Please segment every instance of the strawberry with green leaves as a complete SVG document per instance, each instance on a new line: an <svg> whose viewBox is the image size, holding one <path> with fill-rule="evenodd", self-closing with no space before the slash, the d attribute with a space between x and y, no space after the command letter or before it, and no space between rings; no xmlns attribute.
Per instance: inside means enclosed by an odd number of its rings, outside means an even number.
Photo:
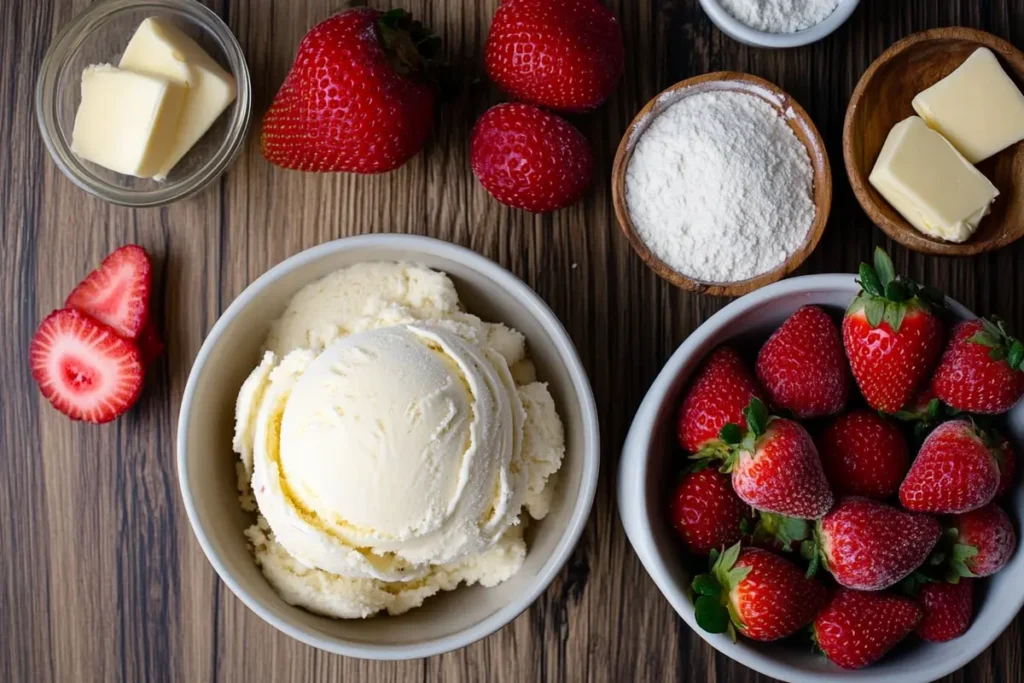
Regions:
<svg viewBox="0 0 1024 683"><path fill-rule="evenodd" d="M790 636L809 623L827 599L827 590L817 581L807 578L800 567L772 552L756 548L743 548L737 543L715 558L713 554L711 572L694 577L692 587L695 594L695 615L698 625L709 633L730 633L735 641L736 632L757 641L772 641Z"/></svg>
<svg viewBox="0 0 1024 683"><path fill-rule="evenodd" d="M955 409L978 414L999 414L1007 412L1024 394L1024 343L1009 334L1003 321L996 318L989 320L980 319L961 323L954 328L950 341L932 378L931 387L937 397Z"/></svg>
<svg viewBox="0 0 1024 683"><path fill-rule="evenodd" d="M892 262L884 251L876 249L873 267L862 263L859 280L862 290L849 308L843 321L843 340L854 378L872 409L895 414L908 403L932 370L942 351L944 332L937 313L944 306L942 296L932 288L924 287L905 277L895 275Z"/></svg>
<svg viewBox="0 0 1024 683"><path fill-rule="evenodd" d="M669 514L671 523L688 551L694 555L706 556L713 550L721 551L740 541L750 520L750 510L739 498L733 490L728 476L713 469L703 469L683 476L670 497Z"/></svg>
<svg viewBox="0 0 1024 683"><path fill-rule="evenodd" d="M924 564L942 535L941 525L933 517L905 512L881 502L864 498L850 497L844 499L817 524L814 545L806 544L805 554L813 561L808 573L814 574L819 556L821 562L840 585L858 590L873 591L883 590L898 583Z"/></svg>
<svg viewBox="0 0 1024 683"><path fill-rule="evenodd" d="M765 399L764 392L738 352L731 347L723 346L716 349L703 361L682 402L677 417L677 437L682 448L689 453L696 454L706 447L721 448L719 433L726 424L734 423L746 430L746 423L743 412L753 398Z"/></svg>
<svg viewBox="0 0 1024 683"><path fill-rule="evenodd" d="M401 8L383 12L367 7L348 8L314 26L300 42L294 63L264 117L260 143L263 156L273 164L287 169L314 172L382 173L396 169L420 151L433 128L435 99L429 76L431 60L440 47L439 39Z"/></svg>
<svg viewBox="0 0 1024 683"><path fill-rule="evenodd" d="M733 488L741 499L757 510L804 519L818 519L832 507L834 499L813 441L803 426L792 420L770 416L763 402L755 397L743 412L746 432L736 423L728 423L719 432L719 449L705 448L696 458L724 458L721 470L731 472Z"/></svg>
<svg viewBox="0 0 1024 683"><path fill-rule="evenodd" d="M986 506L954 517L948 533L952 547L948 559L950 572L946 579L954 582L960 577L984 577L992 575L1002 569L1013 555L1017 541L1013 525L1008 515L999 507L995 505Z"/></svg>
<svg viewBox="0 0 1024 683"><path fill-rule="evenodd" d="M830 661L846 669L858 669L871 665L880 659L915 629L923 616L919 606L909 598L892 594L865 592L840 588L832 597L828 604L816 617L813 624L813 636L817 645Z"/></svg>
<svg viewBox="0 0 1024 683"><path fill-rule="evenodd" d="M940 514L952 514L965 512L984 506L993 500L999 488L1002 477L999 454L1001 450L988 433L980 429L971 420L960 419L942 423L926 438L899 489L901 504L910 511Z"/></svg>

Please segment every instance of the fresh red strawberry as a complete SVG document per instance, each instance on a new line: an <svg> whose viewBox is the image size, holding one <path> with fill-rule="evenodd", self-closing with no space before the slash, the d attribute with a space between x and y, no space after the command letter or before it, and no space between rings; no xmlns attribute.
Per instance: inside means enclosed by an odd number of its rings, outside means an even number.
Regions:
<svg viewBox="0 0 1024 683"><path fill-rule="evenodd" d="M921 585L918 592L917 601L922 610L922 618L916 629L917 634L924 640L932 642L945 642L963 635L969 628L973 615L974 590L973 581L967 577L954 584L943 582L928 582Z"/></svg>
<svg viewBox="0 0 1024 683"><path fill-rule="evenodd" d="M843 322L843 340L854 377L869 405L874 409L895 414L908 403L933 368L942 350L943 328L934 311L941 306L941 295L908 279L894 275L892 262L884 251L877 249L875 255L875 267L861 264L859 281L863 289L848 309Z"/></svg>
<svg viewBox="0 0 1024 683"><path fill-rule="evenodd" d="M597 0L505 0L496 12L485 48L485 67L490 78L514 99L558 110L577 112L594 109L610 95L624 69L624 45L619 25L613 13Z"/></svg>
<svg viewBox="0 0 1024 683"><path fill-rule="evenodd" d="M287 169L318 172L380 173L398 168L421 150L433 126L434 96L426 77L429 59L438 48L438 41L403 9L381 13L371 8L353 8L341 12L314 26L301 41L294 63L264 118L261 142L262 155L270 162Z"/></svg>
<svg viewBox="0 0 1024 683"><path fill-rule="evenodd" d="M842 496L852 495L885 500L895 495L910 465L909 448L901 430L887 419L872 411L858 410L839 417L826 428L818 440L818 448L824 470L835 493Z"/></svg>
<svg viewBox="0 0 1024 683"><path fill-rule="evenodd" d="M107 256L98 268L89 273L83 281L76 286L65 302L65 308L73 308L114 329L117 334L129 340L137 339L145 327L149 316L152 265L148 255L142 247L134 244L121 247Z"/></svg>
<svg viewBox="0 0 1024 683"><path fill-rule="evenodd" d="M135 346L122 338L111 328L74 309L63 309L54 312L44 319L32 339L29 352L31 372L43 395L60 411L73 419L99 423L111 421L125 412L137 401L142 389L144 372L140 354Z"/></svg>
<svg viewBox="0 0 1024 683"><path fill-rule="evenodd" d="M698 624L706 631L713 633L738 632L753 640L772 641L791 635L808 624L827 600L827 590L817 581L807 578L801 568L776 554L759 548L742 548L737 543L720 555L714 563L710 573L696 576L691 586L696 594L695 614Z"/></svg>
<svg viewBox="0 0 1024 683"><path fill-rule="evenodd" d="M840 336L835 324L825 311L815 306L804 306L787 319L763 346L757 358L756 372L773 405L790 411L795 417L803 419L835 414L843 410L849 393L850 378Z"/></svg>
<svg viewBox="0 0 1024 683"><path fill-rule="evenodd" d="M925 562L942 534L942 528L934 518L906 512L877 501L858 497L844 499L817 524L816 540L820 548L821 561L839 584L853 589L874 591L888 588L903 579Z"/></svg>
<svg viewBox="0 0 1024 683"><path fill-rule="evenodd" d="M685 451L695 454L708 445L719 443L719 433L726 424L733 423L746 431L747 425L743 413L753 398L765 399L764 393L740 356L733 348L723 346L715 350L704 360L686 394L679 411L677 421L677 435L680 444Z"/></svg>
<svg viewBox="0 0 1024 683"><path fill-rule="evenodd" d="M1016 456L1013 446L1005 437L990 429L988 434L994 446L993 453L997 460L1000 471L1000 482L996 494L997 499L1004 497L1013 488L1016 471Z"/></svg>
<svg viewBox="0 0 1024 683"><path fill-rule="evenodd" d="M500 104L485 112L475 125L471 139L471 166L476 176L485 189L500 202L513 207L541 213L565 207L578 201L591 182L594 163L590 145L582 134L564 119L527 104Z"/></svg>
<svg viewBox="0 0 1024 683"><path fill-rule="evenodd" d="M732 485L739 497L757 510L805 519L821 518L832 506L834 499L812 438L799 423L787 419L770 417L763 403L755 397L743 414L749 429L745 436L737 425L731 424L722 429L721 438L730 447L722 469L732 472ZM703 453L698 457L716 457L713 453Z"/></svg>
<svg viewBox="0 0 1024 683"><path fill-rule="evenodd" d="M911 599L891 594L840 589L832 596L829 603L816 617L813 624L814 640L830 661L846 669L859 669L875 663L915 629L922 616L921 608Z"/></svg>
<svg viewBox="0 0 1024 683"><path fill-rule="evenodd" d="M986 577L998 572L1011 558L1016 547L1016 535L1009 517L1002 509L995 505L989 505L957 516L953 520L953 527L956 531L956 541L951 554L952 568L956 575L964 577Z"/></svg>
<svg viewBox="0 0 1024 683"><path fill-rule="evenodd" d="M688 551L696 555L706 556L713 550L721 551L739 542L743 534L744 521L750 518L749 508L733 493L729 477L711 468L685 474L670 498L670 519Z"/></svg>
<svg viewBox="0 0 1024 683"><path fill-rule="evenodd" d="M1009 410L1024 394L1024 343L1008 334L1003 320L974 320L961 323L954 328L950 341L932 378L931 386L936 396L953 408L963 411L981 414L1000 414Z"/></svg>
<svg viewBox="0 0 1024 683"><path fill-rule="evenodd" d="M981 507L992 501L999 487L1001 475L997 458L987 436L970 421L961 419L943 423L926 438L899 490L900 501L908 510L942 514L960 513Z"/></svg>

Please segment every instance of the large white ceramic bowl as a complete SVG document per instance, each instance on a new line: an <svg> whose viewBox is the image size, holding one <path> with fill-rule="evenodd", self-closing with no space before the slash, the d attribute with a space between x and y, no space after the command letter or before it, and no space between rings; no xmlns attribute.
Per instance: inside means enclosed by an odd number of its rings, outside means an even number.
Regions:
<svg viewBox="0 0 1024 683"><path fill-rule="evenodd" d="M839 0L835 10L821 22L802 31L791 33L771 33L752 28L734 17L716 0L700 0L700 4L713 23L724 33L739 42L756 47L769 48L790 48L810 44L823 39L832 33L847 21L859 4L860 0Z"/></svg>
<svg viewBox="0 0 1024 683"><path fill-rule="evenodd" d="M841 313L859 290L853 275L832 274L798 277L767 286L728 305L700 326L675 352L653 384L639 408L627 437L619 467L618 496L620 513L627 535L645 568L675 610L693 630L723 654L759 672L792 683L818 683L860 681L875 683L925 683L957 671L989 646L1011 622L1024 603L1024 554L1020 549L1001 573L978 582L977 612L968 633L945 644L907 643L875 665L858 671L845 671L799 645L757 643L742 638L734 644L727 635L712 635L701 630L695 622L689 588L694 564L687 560L667 521L667 484L680 467L674 432L674 417L682 393L699 362L716 346L728 342L754 353L775 328L800 307L811 303ZM1004 424L1016 445L1024 444L1024 405L1018 403ZM1019 486L1007 507L1018 524L1024 517L1024 488ZM965 319L975 317L960 304L947 299L953 319Z"/></svg>
<svg viewBox="0 0 1024 683"><path fill-rule="evenodd" d="M569 336L547 305L529 287L505 269L472 251L438 240L406 235L371 235L338 240L307 250L286 260L252 283L226 310L203 343L188 380L179 416L177 458L181 492L191 525L210 562L225 583L254 612L281 631L308 644L337 654L374 659L402 659L423 657L457 649L493 633L524 611L547 587L568 558L583 531L596 491L600 457L598 420L590 384ZM366 620L329 620L285 603L259 572L242 531L255 520L239 508L232 440L234 405L239 386L259 361L261 347L271 323L282 313L291 297L302 287L345 266L367 261L409 261L449 273L467 310L487 320L503 322L524 333L540 379L548 383L565 426L567 450L551 512L544 520L531 524L527 531L528 555L516 576L494 588L464 587L428 599L422 607L398 617L380 616Z"/></svg>

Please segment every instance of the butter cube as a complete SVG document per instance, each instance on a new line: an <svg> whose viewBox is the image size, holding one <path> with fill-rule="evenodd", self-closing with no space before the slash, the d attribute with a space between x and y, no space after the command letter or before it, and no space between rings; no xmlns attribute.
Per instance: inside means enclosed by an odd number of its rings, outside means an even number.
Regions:
<svg viewBox="0 0 1024 683"><path fill-rule="evenodd" d="M917 95L912 102L914 109L928 124L944 136L972 163L978 163L1024 138L1024 96L1000 65L995 55L988 48L979 48L963 64L945 78Z"/></svg>
<svg viewBox="0 0 1024 683"><path fill-rule="evenodd" d="M164 179L170 171L197 142L236 98L236 81L192 39L172 24L156 18L147 18L139 26L125 50L119 64L120 68L165 78L188 87L186 99L176 136L155 177L159 180Z"/></svg>
<svg viewBox="0 0 1024 683"><path fill-rule="evenodd" d="M960 154L942 135L928 127L922 118L913 116L893 126L869 177L870 182L894 208L917 229L927 235L953 242L964 242L971 236L999 193L992 183Z"/></svg>
<svg viewBox="0 0 1024 683"><path fill-rule="evenodd" d="M84 69L81 86L82 96L73 128L71 149L76 155L114 171L141 177L151 177L158 171L167 157L174 140L185 96L185 87L167 80L123 70L109 65L94 65Z"/></svg>

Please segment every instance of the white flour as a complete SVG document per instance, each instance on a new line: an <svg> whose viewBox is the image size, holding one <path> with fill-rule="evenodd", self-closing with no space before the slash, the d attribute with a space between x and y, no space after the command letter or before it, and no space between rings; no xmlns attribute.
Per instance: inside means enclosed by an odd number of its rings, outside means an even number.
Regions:
<svg viewBox="0 0 1024 683"><path fill-rule="evenodd" d="M754 29L771 33L793 33L804 30L819 23L832 14L838 5L840 0L718 0L719 4L736 19Z"/></svg>
<svg viewBox="0 0 1024 683"><path fill-rule="evenodd" d="M781 264L802 245L816 216L812 197L813 169L806 149L775 109L757 96L729 91L712 91L685 96L658 115L637 142L626 173L626 203L636 231L655 255L681 274L709 283L737 282L765 273Z"/></svg>

